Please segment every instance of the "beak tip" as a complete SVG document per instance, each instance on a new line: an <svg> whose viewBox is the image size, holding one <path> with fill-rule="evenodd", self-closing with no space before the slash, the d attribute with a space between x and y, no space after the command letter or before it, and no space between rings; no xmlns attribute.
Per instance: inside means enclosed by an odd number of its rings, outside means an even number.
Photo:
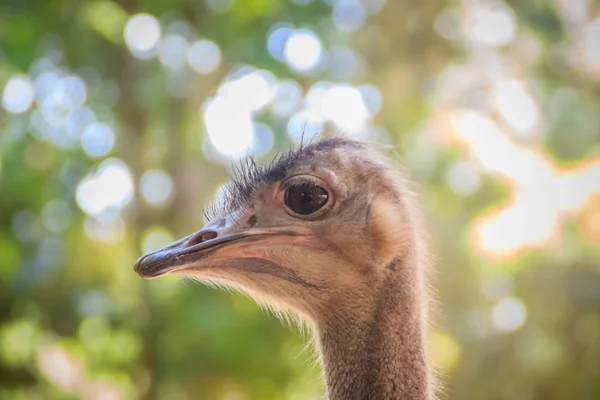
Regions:
<svg viewBox="0 0 600 400"><path fill-rule="evenodd" d="M148 275L147 266L144 261L145 261L146 255L142 255L144 256L139 257L136 262L133 268L136 273L141 277L144 278L148 278L149 276Z"/></svg>
<svg viewBox="0 0 600 400"><path fill-rule="evenodd" d="M158 278L168 272L160 267L152 256L155 253L150 253L142 256L137 260L133 268L133 269L141 278L148 279Z"/></svg>

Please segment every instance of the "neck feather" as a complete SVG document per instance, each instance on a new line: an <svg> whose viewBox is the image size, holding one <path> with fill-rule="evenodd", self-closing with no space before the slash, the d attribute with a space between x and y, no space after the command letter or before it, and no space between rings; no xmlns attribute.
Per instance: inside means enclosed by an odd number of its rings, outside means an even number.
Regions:
<svg viewBox="0 0 600 400"><path fill-rule="evenodd" d="M318 326L318 336L326 381L330 400L356 400L360 399L379 400L397 399L410 400L434 400L426 343L426 317L425 313L427 302L422 276L423 272L413 266L398 261L390 270L375 296L368 298L359 296L353 301L346 299L333 310Z"/></svg>

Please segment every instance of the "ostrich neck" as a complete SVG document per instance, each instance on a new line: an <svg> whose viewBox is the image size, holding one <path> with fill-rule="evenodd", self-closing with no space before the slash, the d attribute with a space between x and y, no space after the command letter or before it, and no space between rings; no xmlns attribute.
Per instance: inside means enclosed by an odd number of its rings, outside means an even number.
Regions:
<svg viewBox="0 0 600 400"><path fill-rule="evenodd" d="M318 328L319 339L326 382L330 400L386 400L390 399L415 400L433 400L426 346L425 314L426 300L419 270L399 267L382 284L377 296L368 301L363 297L359 297L354 302L345 299L343 303L338 305Z"/></svg>

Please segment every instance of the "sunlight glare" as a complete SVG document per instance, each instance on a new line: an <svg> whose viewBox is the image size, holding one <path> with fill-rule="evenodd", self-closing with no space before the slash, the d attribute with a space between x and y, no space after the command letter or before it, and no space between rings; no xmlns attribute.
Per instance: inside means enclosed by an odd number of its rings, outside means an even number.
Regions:
<svg viewBox="0 0 600 400"><path fill-rule="evenodd" d="M512 163L509 158L514 154L515 146L500 130L496 124L489 118L479 113L472 111L463 111L453 118L453 122L454 128L453 132L456 138L460 141L467 144L470 148L477 161L489 172L498 173L506 173L506 171L512 169Z"/></svg>
<svg viewBox="0 0 600 400"><path fill-rule="evenodd" d="M365 128L369 115L368 111L364 103L363 98L359 90L350 85L337 85L332 87L323 95L321 103L321 110L323 115L328 119L332 121L343 131L353 133L363 130Z"/></svg>
<svg viewBox="0 0 600 400"><path fill-rule="evenodd" d="M494 212L490 215L481 218L476 226L476 231L478 235L478 243L480 247L491 255L508 256L523 247L530 246L542 246L551 240L556 230L558 222L556 209L550 200L543 201L547 198L548 191L541 193L535 190L520 191L515 201L508 206Z"/></svg>
<svg viewBox="0 0 600 400"><path fill-rule="evenodd" d="M519 137L526 138L537 125L539 123L540 115L539 109L537 105L522 83L511 79L506 79L496 83L493 94L493 99L496 107L503 118L515 132Z"/></svg>
<svg viewBox="0 0 600 400"><path fill-rule="evenodd" d="M238 156L242 154L251 147L253 139L253 123L250 110L238 107L238 103L239 99L232 99L227 96L219 96L208 101L204 108L203 115L207 133L212 143L217 150L225 155Z"/></svg>
<svg viewBox="0 0 600 400"><path fill-rule="evenodd" d="M470 111L464 111L455 116L452 123L454 136L468 146L474 157L488 173L497 174L512 184L513 196L511 203L495 210L477 220L473 227L473 231L477 245L490 256L508 257L516 255L518 251L530 247L538 247L546 245L554 239L559 223L559 212L555 184L556 168L549 157L536 149L517 145L502 133L492 120L483 115Z"/></svg>
<svg viewBox="0 0 600 400"><path fill-rule="evenodd" d="M254 136L253 113L267 106L271 101L275 93L276 79L271 72L263 70L255 70L254 68L245 66L237 69L229 77L218 89L216 97L210 99L204 104L202 112L207 134L213 147L221 154L228 157L240 157L254 145ZM221 156L212 158L223 159Z"/></svg>
<svg viewBox="0 0 600 400"><path fill-rule="evenodd" d="M600 160L596 159L585 163L572 170L565 171L557 176L554 182L554 198L557 203L557 207L562 211L567 212L572 212L583 208L591 197L596 194L600 194Z"/></svg>

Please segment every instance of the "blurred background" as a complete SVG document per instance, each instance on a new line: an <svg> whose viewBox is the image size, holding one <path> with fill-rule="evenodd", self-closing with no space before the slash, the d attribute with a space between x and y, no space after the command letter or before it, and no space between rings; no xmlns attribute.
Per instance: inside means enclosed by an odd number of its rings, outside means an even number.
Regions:
<svg viewBox="0 0 600 400"><path fill-rule="evenodd" d="M135 1L3 0L0 5L0 399L225 399L323 399L324 386L303 339L244 297L169 278L145 282L131 270L137 256L202 227L202 211L226 181L227 167L248 152L265 161L297 144L300 137L334 132L390 146L389 156L403 161L421 189L437 260L435 283L439 305L432 341L432 356L441 371L447 399L600 399L600 3L589 0L518 1L298 0L141 0Z"/></svg>

